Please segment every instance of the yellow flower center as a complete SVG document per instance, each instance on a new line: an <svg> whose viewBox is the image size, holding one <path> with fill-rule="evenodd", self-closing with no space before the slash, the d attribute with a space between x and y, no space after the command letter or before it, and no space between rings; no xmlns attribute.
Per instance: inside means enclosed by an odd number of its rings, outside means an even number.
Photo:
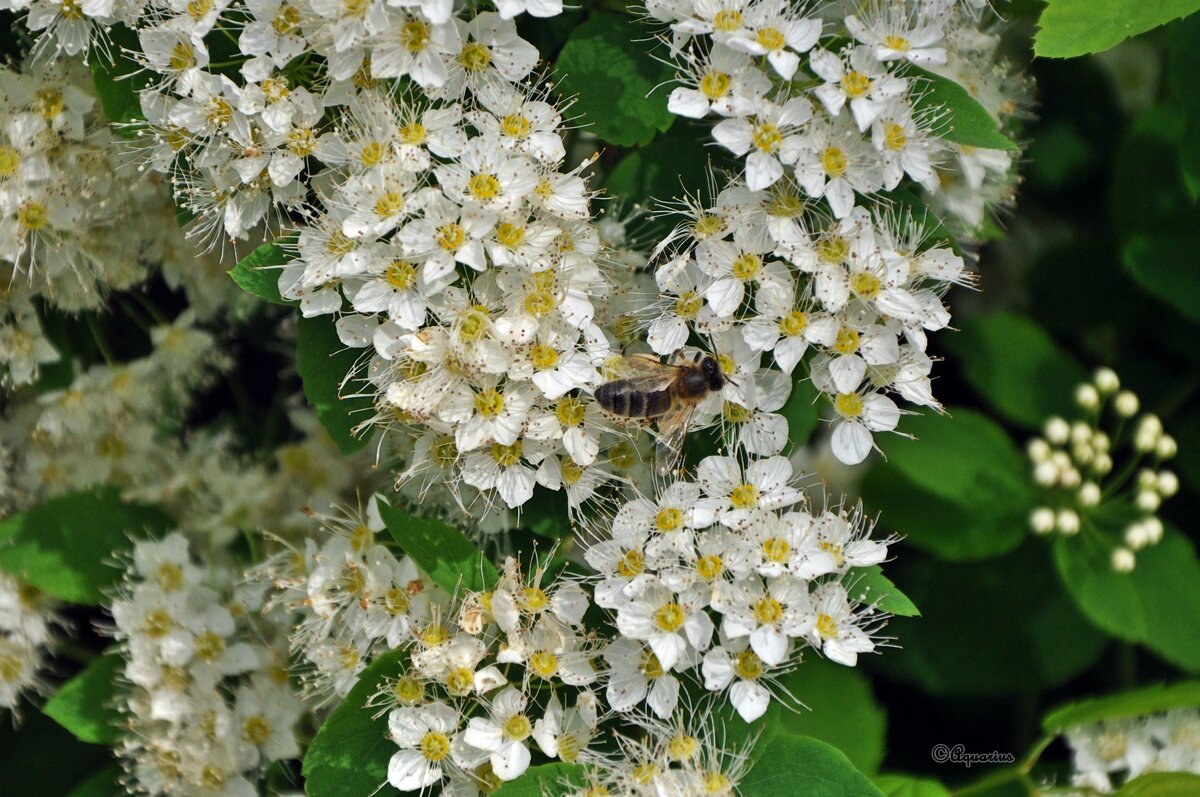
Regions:
<svg viewBox="0 0 1200 797"><path fill-rule="evenodd" d="M672 602L663 605L655 612L654 619L656 626L661 630L668 633L672 633L680 629L686 621L686 614L683 608L677 603Z"/></svg>
<svg viewBox="0 0 1200 797"><path fill-rule="evenodd" d="M148 637L155 639L163 637L174 627L174 623L171 617L163 610L155 610L146 614L143 619L142 628L142 632Z"/></svg>
<svg viewBox="0 0 1200 797"><path fill-rule="evenodd" d="M360 160L363 166L368 167L372 167L378 164L382 159L385 153L385 145L377 141L366 142L360 152Z"/></svg>
<svg viewBox="0 0 1200 797"><path fill-rule="evenodd" d="M570 396L565 396L556 404L555 415L557 420L563 427L576 427L583 423L585 416L585 407L580 399Z"/></svg>
<svg viewBox="0 0 1200 797"><path fill-rule="evenodd" d="M420 752L425 759L432 762L440 762L449 755L451 747L449 738L443 733L431 730L425 734L420 743Z"/></svg>
<svg viewBox="0 0 1200 797"><path fill-rule="evenodd" d="M893 122L885 122L883 126L885 146L889 149L895 151L900 151L906 146L907 138L903 128L900 124Z"/></svg>
<svg viewBox="0 0 1200 797"><path fill-rule="evenodd" d="M666 508L661 510L656 514L655 521L655 525L658 531L663 532L672 532L682 527L683 523L683 514L678 508Z"/></svg>
<svg viewBox="0 0 1200 797"><path fill-rule="evenodd" d="M889 34L884 39L884 46L889 49L895 50L901 52L909 51L911 44L905 37L893 34Z"/></svg>
<svg viewBox="0 0 1200 797"><path fill-rule="evenodd" d="M459 667L450 671L446 678L446 684L447 690L452 696L461 697L468 695L473 691L474 685L474 674L471 669L464 667Z"/></svg>
<svg viewBox="0 0 1200 797"><path fill-rule="evenodd" d="M74 21L80 20L84 18L84 14L78 0L64 0L61 7L61 13L63 18Z"/></svg>
<svg viewBox="0 0 1200 797"><path fill-rule="evenodd" d="M713 23L713 27L717 30L724 32L730 32L738 30L742 24L742 15L740 11L735 9L725 9L720 11L714 16Z"/></svg>
<svg viewBox="0 0 1200 797"><path fill-rule="evenodd" d="M845 561L843 548L838 544L826 541L823 541L818 544L819 549L832 555L838 568L842 567Z"/></svg>
<svg viewBox="0 0 1200 797"><path fill-rule="evenodd" d="M398 259L389 264L385 272L385 279L391 288L398 291L408 290L414 283L416 279L416 267L407 260Z"/></svg>
<svg viewBox="0 0 1200 797"><path fill-rule="evenodd" d="M625 552L617 564L617 571L622 577L629 578L633 578L643 572L644 566L644 557L642 553L634 548Z"/></svg>
<svg viewBox="0 0 1200 797"><path fill-rule="evenodd" d="M477 341L487 332L490 316L487 308L480 305L474 305L463 314L459 330L459 337L465 341Z"/></svg>
<svg viewBox="0 0 1200 797"><path fill-rule="evenodd" d="M512 138L523 139L529 135L532 129L530 121L524 116L520 114L511 114L505 116L500 122L500 129L502 134Z"/></svg>
<svg viewBox="0 0 1200 797"><path fill-rule="evenodd" d="M769 154L774 153L782 143L783 137L777 126L771 123L762 123L755 126L752 135L752 142L760 151Z"/></svg>
<svg viewBox="0 0 1200 797"><path fill-rule="evenodd" d="M15 148L5 145L0 145L0 178L8 178L15 175L18 169L20 161L20 154Z"/></svg>
<svg viewBox="0 0 1200 797"><path fill-rule="evenodd" d="M32 106L35 111L49 121L59 115L64 107L64 99L61 91L55 88L42 88L35 93Z"/></svg>
<svg viewBox="0 0 1200 797"><path fill-rule="evenodd" d="M842 177L846 172L848 165L847 159L845 153L839 148L835 146L829 146L824 152L822 158L823 167L827 174L832 179L836 179Z"/></svg>
<svg viewBox="0 0 1200 797"><path fill-rule="evenodd" d="M176 43L172 49L169 59L169 68L174 71L182 71L193 67L197 63L194 50L189 43L180 41Z"/></svg>
<svg viewBox="0 0 1200 797"><path fill-rule="evenodd" d="M48 213L46 207L41 203L33 201L22 204L18 211L18 222L21 228L28 231L39 231L48 225Z"/></svg>
<svg viewBox="0 0 1200 797"><path fill-rule="evenodd" d="M858 296L867 300L872 300L877 297L882 287L880 279L874 275L868 272L859 272L852 275L850 281L850 286L853 292Z"/></svg>
<svg viewBox="0 0 1200 797"><path fill-rule="evenodd" d="M429 40L429 32L428 27L422 19L412 18L402 26L400 34L400 41L409 52L419 52L425 49Z"/></svg>
<svg viewBox="0 0 1200 797"><path fill-rule="evenodd" d="M778 601L769 596L764 596L755 603L754 608L754 617L761 625L772 625L777 623L783 618L783 607Z"/></svg>
<svg viewBox="0 0 1200 797"><path fill-rule="evenodd" d="M686 734L681 734L673 737L668 741L667 748L667 752L671 759L675 761L685 761L695 757L699 751L700 743L697 738Z"/></svg>
<svg viewBox="0 0 1200 797"><path fill-rule="evenodd" d="M403 126L399 129L398 134L403 144L412 146L421 144L426 140L427 130L423 124L414 121Z"/></svg>
<svg viewBox="0 0 1200 797"><path fill-rule="evenodd" d="M788 560L790 553L790 544L785 538L772 537L763 541L762 546L763 555L768 561L776 563L784 563Z"/></svg>
<svg viewBox="0 0 1200 797"><path fill-rule="evenodd" d="M497 443L492 444L491 453L494 460L502 467L510 467L515 465L520 461L522 450L522 445L519 440L510 445L505 445Z"/></svg>
<svg viewBox="0 0 1200 797"><path fill-rule="evenodd" d="M836 397L834 402L836 411L844 418L857 418L861 416L863 408L863 404L861 396L856 393L842 393Z"/></svg>
<svg viewBox="0 0 1200 797"><path fill-rule="evenodd" d="M748 281L753 279L758 275L761 270L762 264L762 259L757 255L750 253L744 253L735 259L732 265L732 273L735 278L742 281Z"/></svg>
<svg viewBox="0 0 1200 797"><path fill-rule="evenodd" d="M735 671L742 680L753 681L761 677L764 671L763 665L761 660L752 650L748 649L738 655L735 664Z"/></svg>
<svg viewBox="0 0 1200 797"><path fill-rule="evenodd" d="M437 647L447 642L450 636L449 631L445 626L438 622L432 622L423 629L420 634L420 639L422 643L428 647Z"/></svg>
<svg viewBox="0 0 1200 797"><path fill-rule="evenodd" d="M724 229L724 222L722 218L714 214L703 214L698 216L692 228L694 235L698 238L705 238L710 237L719 233Z"/></svg>
<svg viewBox="0 0 1200 797"><path fill-rule="evenodd" d="M641 673L651 680L664 676L665 671L656 655L651 651L645 651L642 656L640 667Z"/></svg>
<svg viewBox="0 0 1200 797"><path fill-rule="evenodd" d="M732 792L732 783L726 775L718 771L709 771L704 774L703 783L704 793L707 795L723 795Z"/></svg>
<svg viewBox="0 0 1200 797"><path fill-rule="evenodd" d="M553 347L542 344L537 344L531 348L530 359L535 368L542 370L546 370L552 368L557 364L558 358L558 353Z"/></svg>
<svg viewBox="0 0 1200 797"><path fill-rule="evenodd" d="M423 683L419 680L411 676L403 676L396 681L391 690L395 696L402 704L413 705L423 702L425 689Z"/></svg>
<svg viewBox="0 0 1200 797"><path fill-rule="evenodd" d="M400 587L393 587L386 592L384 596L384 606L388 614L395 616L407 613L410 605L409 597L407 591Z"/></svg>
<svg viewBox="0 0 1200 797"><path fill-rule="evenodd" d="M155 575L155 581L164 592L172 592L177 590L182 586L183 580L183 571L180 566L169 562L163 562L156 568Z"/></svg>
<svg viewBox="0 0 1200 797"><path fill-rule="evenodd" d="M829 264L840 264L845 262L849 255L849 242L841 236L833 235L821 240L816 247L817 254L820 260Z"/></svg>
<svg viewBox="0 0 1200 797"><path fill-rule="evenodd" d="M783 33L779 30L773 27L767 27L757 30L756 37L758 42L765 50L774 51L782 50L786 44L786 40Z"/></svg>
<svg viewBox="0 0 1200 797"><path fill-rule="evenodd" d="M534 674L543 679L549 679L554 676L557 671L557 657L553 652L547 651L537 651L530 657L529 662L530 668Z"/></svg>
<svg viewBox="0 0 1200 797"><path fill-rule="evenodd" d="M243 724L243 735L246 740L252 744L259 746L264 744L270 739L271 731L271 727L268 721L262 715L252 715L245 720Z"/></svg>
<svg viewBox="0 0 1200 797"><path fill-rule="evenodd" d="M675 301L675 314L682 319L688 319L695 318L698 314L702 306L702 298L694 291L689 290L681 294Z"/></svg>
<svg viewBox="0 0 1200 797"><path fill-rule="evenodd" d="M807 327L808 321L806 314L799 310L793 310L779 320L779 328L782 334L789 337L796 337L802 335Z"/></svg>
<svg viewBox="0 0 1200 797"><path fill-rule="evenodd" d="M848 327L841 327L837 333L833 347L835 351L841 354L846 355L852 354L859 350L860 342L860 336L857 331Z"/></svg>
<svg viewBox="0 0 1200 797"><path fill-rule="evenodd" d="M287 141L288 150L299 157L306 157L312 154L315 148L315 138L309 128L296 128L288 132Z"/></svg>
<svg viewBox="0 0 1200 797"><path fill-rule="evenodd" d="M747 482L736 487L731 491L730 502L735 509L747 509L757 507L760 496L758 488L754 485Z"/></svg>
<svg viewBox="0 0 1200 797"><path fill-rule="evenodd" d="M871 88L872 83L869 77L863 73L858 71L850 71L843 76L842 81L843 90L849 98L857 98L869 92Z"/></svg>
<svg viewBox="0 0 1200 797"><path fill-rule="evenodd" d="M819 613L816 623L816 631L825 639L832 639L838 637L838 625L835 619L829 615L824 613Z"/></svg>
<svg viewBox="0 0 1200 797"><path fill-rule="evenodd" d="M730 77L727 73L717 70L710 70L703 75L699 87L704 96L710 100L715 100L722 97L728 92L731 81Z"/></svg>
<svg viewBox="0 0 1200 797"><path fill-rule="evenodd" d="M722 410L722 414L725 421L731 424L743 424L749 421L752 417L752 412L747 408L741 405L731 401L725 401Z"/></svg>
<svg viewBox="0 0 1200 797"><path fill-rule="evenodd" d="M496 234L497 241L510 250L515 249L523 242L525 231L523 227L512 223L504 222L497 226L495 235Z"/></svg>
<svg viewBox="0 0 1200 797"><path fill-rule="evenodd" d="M532 725L528 717L522 714L516 714L506 720L503 725L503 732L505 737L512 741L521 741L529 737L532 732Z"/></svg>
<svg viewBox="0 0 1200 797"><path fill-rule="evenodd" d="M491 54L487 47L477 42L469 42L463 47L459 57L460 62L468 72L478 73L487 69L491 62Z"/></svg>
<svg viewBox="0 0 1200 797"><path fill-rule="evenodd" d="M282 5L272 21L272 27L278 35L286 35L292 32L300 24L301 18L300 12L297 8L290 5Z"/></svg>
<svg viewBox="0 0 1200 797"><path fill-rule="evenodd" d="M501 192L501 186L497 178L491 174L481 173L472 176L468 183L468 189L471 195L478 200L485 201L491 200L498 196Z"/></svg>
<svg viewBox="0 0 1200 797"><path fill-rule="evenodd" d="M696 569L701 578L707 581L711 581L719 577L723 572L723 562L720 556L716 554L709 554L698 558L696 564Z"/></svg>
<svg viewBox="0 0 1200 797"><path fill-rule="evenodd" d="M583 467L569 460L562 464L562 474L563 480L568 486L576 484L581 478L584 472Z"/></svg>
<svg viewBox="0 0 1200 797"><path fill-rule="evenodd" d="M388 191L378 198L375 205L375 213L382 218L388 218L401 212L405 206L406 202L405 198L402 194L392 191Z"/></svg>
<svg viewBox="0 0 1200 797"><path fill-rule="evenodd" d="M216 126L224 126L232 119L233 109L229 102L219 96L208 100L208 112L206 118L209 124Z"/></svg>
<svg viewBox="0 0 1200 797"><path fill-rule="evenodd" d="M195 654L200 660L211 663L219 659L223 654L226 648L224 638L212 631L205 631L196 637L194 645Z"/></svg>

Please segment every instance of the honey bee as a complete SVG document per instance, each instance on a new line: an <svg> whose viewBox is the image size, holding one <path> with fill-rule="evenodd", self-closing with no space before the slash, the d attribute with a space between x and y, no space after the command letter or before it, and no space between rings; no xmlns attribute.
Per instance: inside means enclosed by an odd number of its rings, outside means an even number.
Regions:
<svg viewBox="0 0 1200 797"><path fill-rule="evenodd" d="M593 395L602 409L615 416L656 422L658 429L656 445L656 463L659 474L665 476L673 470L682 456L682 445L696 407L711 393L722 390L728 381L716 359L710 355L698 353L689 363L680 349L672 355L672 362L664 363L652 355L638 354L623 356L617 369L620 378L599 385Z"/></svg>

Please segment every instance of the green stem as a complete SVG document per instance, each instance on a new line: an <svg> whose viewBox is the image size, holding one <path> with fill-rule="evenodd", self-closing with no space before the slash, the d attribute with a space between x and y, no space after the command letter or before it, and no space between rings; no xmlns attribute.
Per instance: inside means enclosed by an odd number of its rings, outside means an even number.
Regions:
<svg viewBox="0 0 1200 797"><path fill-rule="evenodd" d="M104 338L96 319L92 314L86 314L85 320L92 337L105 362L110 366L115 364L116 360Z"/></svg>

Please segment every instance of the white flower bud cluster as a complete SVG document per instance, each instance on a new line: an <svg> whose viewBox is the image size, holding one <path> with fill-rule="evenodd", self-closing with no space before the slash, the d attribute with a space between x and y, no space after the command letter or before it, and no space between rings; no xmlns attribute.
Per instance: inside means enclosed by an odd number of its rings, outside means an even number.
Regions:
<svg viewBox="0 0 1200 797"><path fill-rule="evenodd" d="M1185 708L1139 717L1106 720L1068 730L1065 735L1072 754L1073 771L1070 785L1085 790L1079 794L1107 794L1117 792L1123 784L1145 773L1160 772L1179 772L1200 774L1200 709Z"/></svg>
<svg viewBox="0 0 1200 797"><path fill-rule="evenodd" d="M306 708L289 682L285 650L276 643L286 641L286 627L278 624L280 618L258 617L262 593L235 587L241 573L237 566L197 561L190 556L186 537L174 532L161 540L136 542L120 594L112 603L115 632L125 662L118 706L129 725L117 751L139 792L154 795L206 795L215 793L243 797L260 794L256 781L271 763L295 758L301 753L296 728Z"/></svg>
<svg viewBox="0 0 1200 797"><path fill-rule="evenodd" d="M42 692L45 686L39 674L44 664L47 649L53 648L55 629L63 627L63 620L57 613L55 603L36 588L0 573L0 712L11 712L19 719L18 710L23 697Z"/></svg>
<svg viewBox="0 0 1200 797"><path fill-rule="evenodd" d="M962 257L940 242L927 220L899 211L880 195L898 189L924 191L932 206L974 231L983 223L984 208L1013 186L1013 151L962 146L947 139L944 120L920 102L928 84L922 69L968 86L1002 124L1012 117L1019 88L996 76L997 37L981 32L974 6L950 0L861 3L848 15L824 20L818 7L767 0L732 4L682 0L655 0L646 5L651 18L670 26L663 38L680 68L668 108L688 118L718 117L711 133L718 144L743 162L742 174L708 202L693 200L686 219L658 249L672 254L655 272L662 299L648 320L648 343L659 354L672 352L697 334L710 337L717 351L738 364L770 353L772 366L789 376L810 348L816 351L810 376L834 407L832 449L844 464L863 462L874 446L873 433L895 430L901 413L892 396L939 410L931 388L926 333L947 327L951 316L940 298L951 284L970 282ZM752 380L736 399L745 412L767 412L778 406L769 390L759 406ZM764 457L779 451L746 449Z"/></svg>
<svg viewBox="0 0 1200 797"><path fill-rule="evenodd" d="M1028 523L1036 535L1057 533L1070 537L1083 531L1104 537L1113 571L1130 573L1136 565L1136 552L1161 541L1164 523L1156 515L1163 501L1179 490L1178 476L1160 465L1177 453L1174 439L1165 434L1158 416L1146 413L1133 420L1140 406L1137 395L1128 390L1121 390L1118 377L1110 368L1098 369L1091 381L1077 386L1073 397L1086 418L1070 422L1058 416L1047 419L1042 436L1033 439L1026 445L1034 483L1043 490L1045 503L1032 510ZM1115 506L1126 521L1116 540L1110 540L1097 519L1110 517Z"/></svg>

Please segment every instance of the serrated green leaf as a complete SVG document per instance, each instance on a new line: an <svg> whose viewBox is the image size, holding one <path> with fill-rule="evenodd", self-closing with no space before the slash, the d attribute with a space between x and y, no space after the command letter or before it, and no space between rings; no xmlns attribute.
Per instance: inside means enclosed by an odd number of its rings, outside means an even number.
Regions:
<svg viewBox="0 0 1200 797"><path fill-rule="evenodd" d="M388 504L381 498L376 498L381 516L393 538L401 548L433 582L452 595L461 588L474 591L484 591L492 588L500 576L495 567L471 541L455 528L439 520L413 516Z"/></svg>
<svg viewBox="0 0 1200 797"><path fill-rule="evenodd" d="M884 575L880 566L873 565L865 567L854 568L850 570L843 582L846 586L852 598L864 603L875 603L879 610L896 616L911 617L920 617L921 613L908 597L902 592Z"/></svg>
<svg viewBox="0 0 1200 797"><path fill-rule="evenodd" d="M1165 659L1190 672L1200 672L1200 635L1194 631L1200 627L1200 562L1190 541L1175 528L1168 526L1161 541L1138 552L1135 569L1127 574L1112 571L1108 552L1087 544L1086 535L1102 533L1086 526L1078 538L1059 538L1054 541L1054 557L1063 582L1081 610L1097 627L1121 639L1146 645Z"/></svg>
<svg viewBox="0 0 1200 797"><path fill-rule="evenodd" d="M945 346L956 355L966 378L985 401L1007 419L1031 429L1039 429L1048 417L1068 413L1074 408L1073 397L1076 386L1087 378L1087 373L1076 360L1060 348L1044 329L1032 319L1007 313L996 313L973 318L964 323L960 333L946 337Z"/></svg>
<svg viewBox="0 0 1200 797"><path fill-rule="evenodd" d="M127 51L140 51L140 44L135 33L122 24L116 24L106 29L110 43L107 50L112 56L111 62L101 55L94 55L89 64L97 97L108 121L114 124L113 131L120 136L131 140L137 132L128 123L143 119L138 93L152 82L154 75L126 55Z"/></svg>
<svg viewBox="0 0 1200 797"><path fill-rule="evenodd" d="M365 395L348 395L352 392L344 388L348 375L355 367L360 355L359 351L347 348L339 339L332 319L327 316L297 319L297 369L302 379L305 397L314 409L320 422L343 454L351 454L365 447L373 435L373 426L356 435L352 430L370 417L373 405L370 397Z"/></svg>
<svg viewBox="0 0 1200 797"><path fill-rule="evenodd" d="M1138 0L1047 0L1047 6L1038 22L1039 28L1034 41L1034 52L1038 57L1067 58L1105 51L1127 39L1192 13L1200 8L1200 0L1157 0L1153 2Z"/></svg>
<svg viewBox="0 0 1200 797"><path fill-rule="evenodd" d="M583 116L579 122L603 141L624 146L649 144L657 132L668 130L676 117L667 110L667 93L659 87L670 80L674 73L670 66L650 56L652 43L632 35L628 18L622 15L599 13L575 28L561 52L556 67L557 90L560 95L577 97L570 110Z"/></svg>
<svg viewBox="0 0 1200 797"><path fill-rule="evenodd" d="M988 149L1014 149L1017 145L1000 131L996 120L964 87L952 80L911 65L907 72L920 82L914 104L918 112L941 114L942 120L939 124L939 133L945 139L962 145Z"/></svg>
<svg viewBox="0 0 1200 797"><path fill-rule="evenodd" d="M845 667L825 659L811 658L786 677L784 685L793 696L807 708L798 712L785 711L780 714L781 729L795 735L812 737L835 747L847 756L856 769L868 774L876 772L883 759L887 720L886 712L875 700L869 681L860 669Z"/></svg>
<svg viewBox="0 0 1200 797"><path fill-rule="evenodd" d="M1200 237L1184 233L1171 235L1133 235L1123 247L1122 259L1126 272L1147 292L1169 305L1193 322L1200 323L1200 267L1195 256L1200 246Z"/></svg>
<svg viewBox="0 0 1200 797"><path fill-rule="evenodd" d="M284 305L294 305L298 303L281 298L278 286L280 271L279 267L293 259L277 242L270 242L262 245L240 260L228 273L235 283L245 291L270 303Z"/></svg>
<svg viewBox="0 0 1200 797"><path fill-rule="evenodd" d="M951 797L951 792L939 782L933 779L921 778L900 775L888 774L874 778L874 783L886 797Z"/></svg>
<svg viewBox="0 0 1200 797"><path fill-rule="evenodd" d="M62 685L46 704L42 710L81 741L95 744L114 745L121 737L123 717L113 704L115 678L124 667L124 660L116 654L106 654L91 662L84 670Z"/></svg>
<svg viewBox="0 0 1200 797"><path fill-rule="evenodd" d="M395 650L380 656L359 675L359 680L319 729L304 757L302 771L305 781L305 792L308 797L358 797L374 794L386 780L388 763L398 746L389 739L387 713L372 719L375 710L365 705L387 678L397 678L404 669L407 651Z"/></svg>
<svg viewBox="0 0 1200 797"><path fill-rule="evenodd" d="M780 732L760 751L756 750L753 767L741 781L738 792L746 797L855 797L882 797L882 793L859 771L841 751L817 739Z"/></svg>
<svg viewBox="0 0 1200 797"><path fill-rule="evenodd" d="M1042 727L1048 734L1057 734L1079 726L1092 724L1111 719L1143 716L1183 708L1200 708L1200 681L1187 681L1170 685L1159 684L1117 694L1075 702L1056 708L1044 717Z"/></svg>
<svg viewBox="0 0 1200 797"><path fill-rule="evenodd" d="M122 575L113 557L113 552L129 549L131 538L163 533L173 524L172 519L154 506L122 502L116 488L104 487L53 498L35 507L12 516L0 523L0 569L36 587L52 597L73 603L99 605L105 598L105 593Z"/></svg>
<svg viewBox="0 0 1200 797"><path fill-rule="evenodd" d="M1200 775L1184 772L1161 772L1144 774L1128 782L1117 792L1116 797L1195 797L1200 794Z"/></svg>
<svg viewBox="0 0 1200 797"><path fill-rule="evenodd" d="M501 784L499 788L491 793L490 797L561 797L569 791L568 785L578 785L583 783L586 774L582 765L557 762L536 766L532 766L519 778Z"/></svg>

